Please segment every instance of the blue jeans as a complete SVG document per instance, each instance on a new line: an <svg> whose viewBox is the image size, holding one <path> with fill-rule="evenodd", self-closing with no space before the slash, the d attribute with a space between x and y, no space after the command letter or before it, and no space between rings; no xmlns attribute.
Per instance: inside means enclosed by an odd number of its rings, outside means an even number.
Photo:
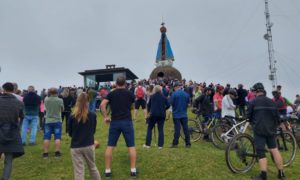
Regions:
<svg viewBox="0 0 300 180"><path fill-rule="evenodd" d="M31 130L29 143L33 144L36 143L36 136L38 127L39 117L37 116L31 116L25 115L24 119L23 119L21 135L23 145L24 144L26 144L26 139L27 131L31 124Z"/></svg>
<svg viewBox="0 0 300 180"><path fill-rule="evenodd" d="M165 119L164 117L150 117L148 124L146 139L146 145L149 146L151 145L152 134L152 130L154 127L157 122L158 130L158 145L159 147L163 147L164 143L164 131L163 131Z"/></svg>
<svg viewBox="0 0 300 180"><path fill-rule="evenodd" d="M182 125L185 136L185 141L186 145L190 145L190 137L188 129L188 120L185 116L185 118L173 118L175 132L174 130L174 136L173 145L178 145L178 141L180 136L180 131Z"/></svg>
<svg viewBox="0 0 300 180"><path fill-rule="evenodd" d="M221 110L218 110L214 112L212 116L212 117L217 119L221 119Z"/></svg>
<svg viewBox="0 0 300 180"><path fill-rule="evenodd" d="M96 112L96 100L92 100L89 104L89 111L94 112Z"/></svg>
<svg viewBox="0 0 300 180"><path fill-rule="evenodd" d="M54 123L46 123L44 127L44 140L51 140L51 137L53 133L54 135L54 140L61 140L62 132L62 123L60 122L56 122Z"/></svg>

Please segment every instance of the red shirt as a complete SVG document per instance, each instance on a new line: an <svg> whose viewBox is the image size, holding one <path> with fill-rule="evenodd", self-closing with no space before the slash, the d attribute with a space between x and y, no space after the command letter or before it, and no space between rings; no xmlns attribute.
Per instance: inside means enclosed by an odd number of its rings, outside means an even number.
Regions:
<svg viewBox="0 0 300 180"><path fill-rule="evenodd" d="M217 92L217 94L216 92L214 96L213 97L214 103L215 101L215 106L216 106L218 110L222 109L222 103L223 95Z"/></svg>

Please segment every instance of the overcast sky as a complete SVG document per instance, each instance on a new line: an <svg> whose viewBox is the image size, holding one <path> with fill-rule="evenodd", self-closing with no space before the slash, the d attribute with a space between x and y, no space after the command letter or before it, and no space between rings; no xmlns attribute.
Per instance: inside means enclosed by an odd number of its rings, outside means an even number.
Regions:
<svg viewBox="0 0 300 180"><path fill-rule="evenodd" d="M104 68L106 64L115 64L120 67L126 67L130 69L140 78L148 78L154 66L157 47L160 37L159 28L163 17L168 30L167 35L171 43L175 59L174 66L179 69L185 78L203 82L230 83L235 86L239 83L243 83L247 87L258 81L262 81L269 90L272 84L268 80L269 71L268 66L267 43L262 37L266 33L264 10L264 0L130 0L47 0L0 0L0 65L2 69L0 73L0 84L9 81L18 82L21 88L25 88L29 85L35 85L38 89L61 85L83 85L83 78L77 73L89 69L99 69ZM271 19L274 25L272 30L278 70L278 83L283 85L283 94L293 100L296 93L300 93L300 66L299 47L300 37L300 0L270 0Z"/></svg>

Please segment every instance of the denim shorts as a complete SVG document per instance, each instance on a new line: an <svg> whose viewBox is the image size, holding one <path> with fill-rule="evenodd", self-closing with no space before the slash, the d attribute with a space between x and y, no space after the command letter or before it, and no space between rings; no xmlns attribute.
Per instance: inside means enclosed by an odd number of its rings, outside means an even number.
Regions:
<svg viewBox="0 0 300 180"><path fill-rule="evenodd" d="M51 140L51 135L54 134L54 139L57 140L61 140L62 132L62 124L61 122L57 122L55 123L46 123L44 129L45 127L44 132L44 140Z"/></svg>
<svg viewBox="0 0 300 180"><path fill-rule="evenodd" d="M122 133L126 143L127 147L133 147L135 146L134 139L134 131L133 124L131 119L126 119L124 120L115 120L111 121L109 129L108 142L108 146L110 146L115 147L119 138L121 133Z"/></svg>

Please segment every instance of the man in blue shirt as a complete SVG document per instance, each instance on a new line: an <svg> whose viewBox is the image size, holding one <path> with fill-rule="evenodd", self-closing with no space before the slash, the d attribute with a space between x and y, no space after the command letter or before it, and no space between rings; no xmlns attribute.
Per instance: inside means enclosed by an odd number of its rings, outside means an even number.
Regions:
<svg viewBox="0 0 300 180"><path fill-rule="evenodd" d="M180 128L182 125L185 136L185 140L186 146L188 148L191 148L190 137L188 130L188 121L187 110L189 102L189 98L190 99L188 94L182 90L182 85L178 82L177 81L174 85L174 92L170 98L170 103L172 106L173 117L174 127L174 137L173 142L171 146L171 148L177 148L178 146L178 142L180 134Z"/></svg>

